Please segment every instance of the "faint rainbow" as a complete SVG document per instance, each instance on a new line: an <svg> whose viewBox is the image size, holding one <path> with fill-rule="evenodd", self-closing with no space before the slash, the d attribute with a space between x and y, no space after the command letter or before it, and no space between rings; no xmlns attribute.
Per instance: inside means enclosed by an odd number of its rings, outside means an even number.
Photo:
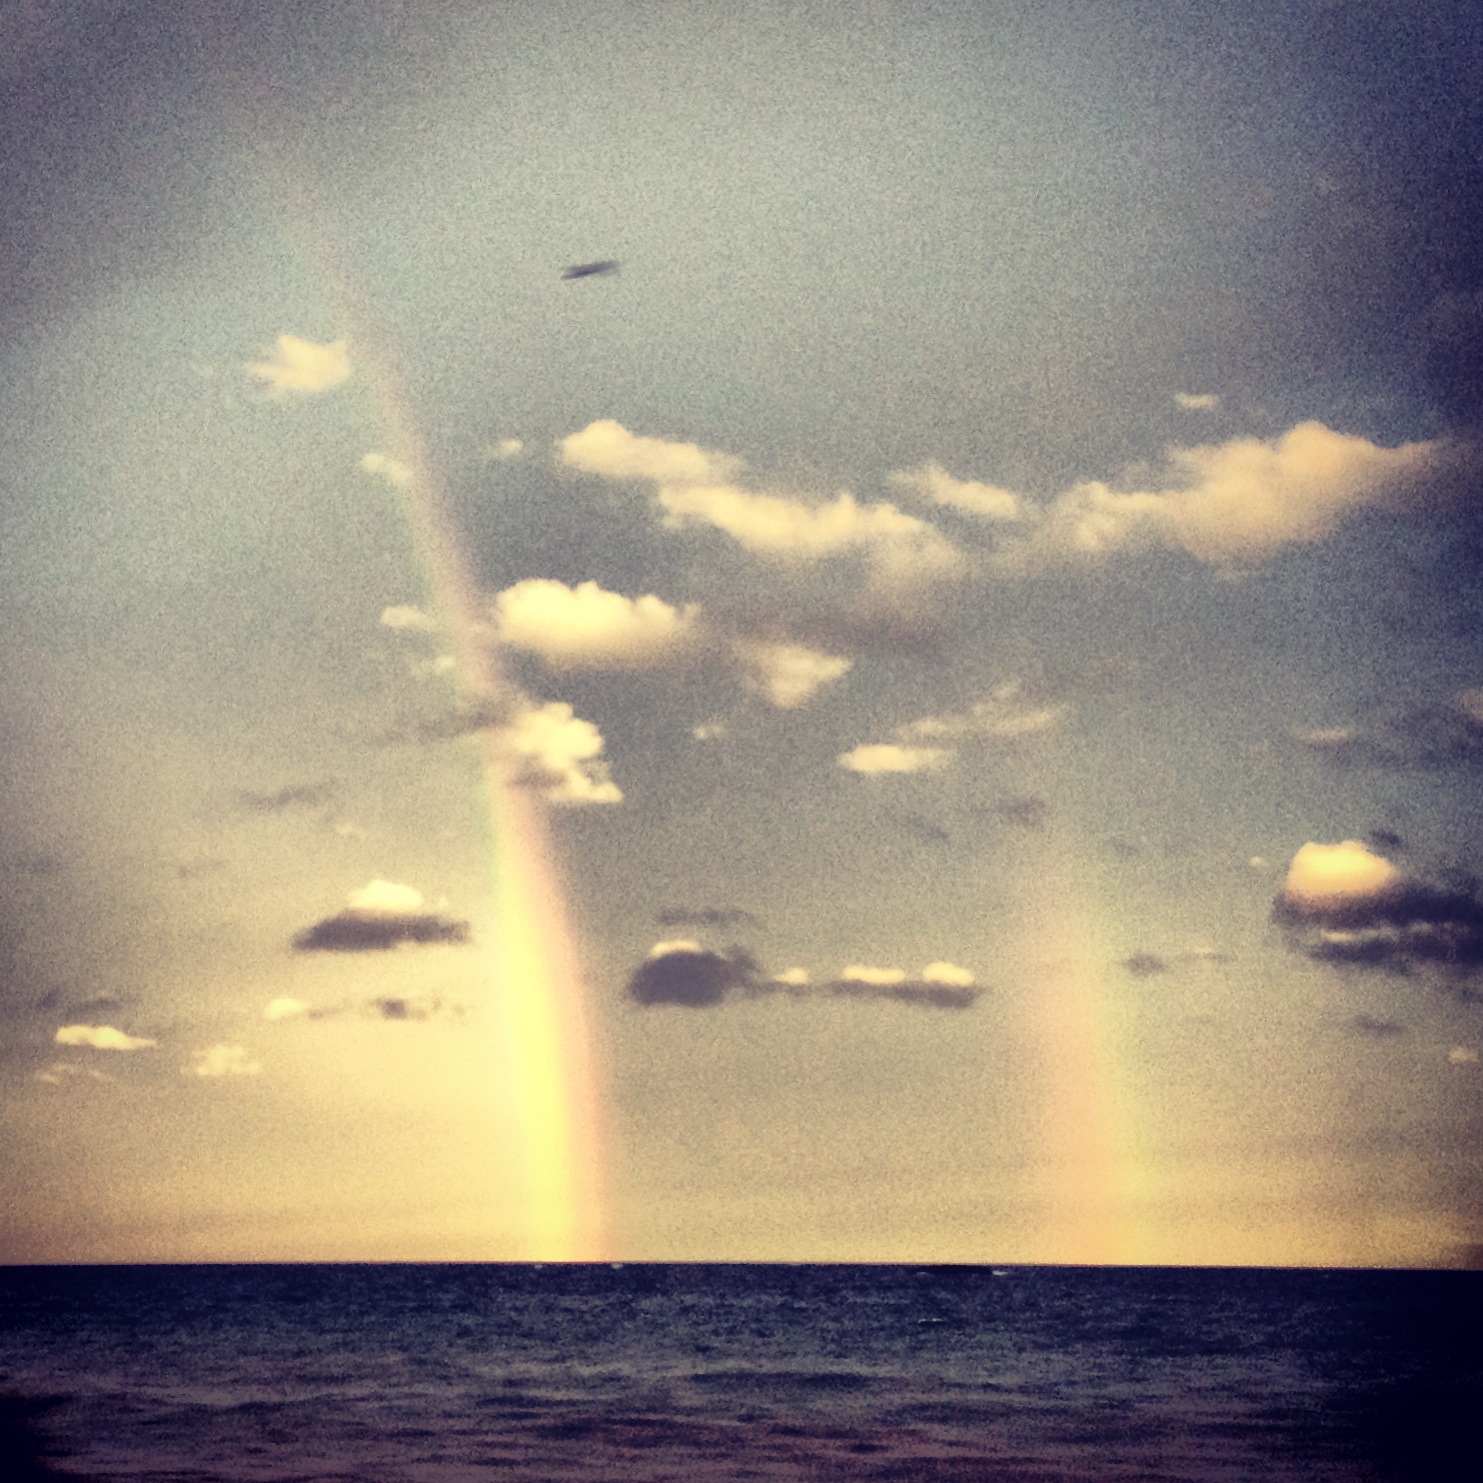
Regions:
<svg viewBox="0 0 1483 1483"><path fill-rule="evenodd" d="M1139 1122L1133 1071L1104 928L1103 892L1065 825L1054 824L1027 851L1019 878L1017 935L1033 952L1026 986L1026 1031L1036 1069L1035 1079L1032 1200L1040 1221L1034 1238L1039 1260L1084 1264L1137 1264L1151 1259L1144 1216L1147 1174L1137 1135Z"/></svg>
<svg viewBox="0 0 1483 1483"><path fill-rule="evenodd" d="M545 803L529 789L512 782L511 762L494 731L485 728L469 738L478 747L484 810L490 823L495 980L491 986L500 1049L497 1069L515 1131L519 1165L518 1256L530 1260L598 1260L608 1256L609 1218L605 1191L599 1089L586 994L563 888L553 857ZM242 131L249 149L318 267L348 342L353 373L370 391L386 452L406 471L396 482L443 631L451 644L459 695L471 708L496 707L511 696L479 591L453 520L437 460L431 453L392 334L356 287L319 196L315 175L298 141L272 122L275 110L252 81L239 78L223 93L224 121ZM502 1253L510 1232L490 1233Z"/></svg>

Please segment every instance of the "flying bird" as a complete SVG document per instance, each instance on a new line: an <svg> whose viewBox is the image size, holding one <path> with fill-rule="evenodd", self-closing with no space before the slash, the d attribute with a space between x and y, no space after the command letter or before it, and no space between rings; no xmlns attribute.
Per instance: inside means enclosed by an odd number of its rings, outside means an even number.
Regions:
<svg viewBox="0 0 1483 1483"><path fill-rule="evenodd" d="M621 266L617 260L602 260L567 267L561 275L563 280L568 281L594 276L616 274Z"/></svg>

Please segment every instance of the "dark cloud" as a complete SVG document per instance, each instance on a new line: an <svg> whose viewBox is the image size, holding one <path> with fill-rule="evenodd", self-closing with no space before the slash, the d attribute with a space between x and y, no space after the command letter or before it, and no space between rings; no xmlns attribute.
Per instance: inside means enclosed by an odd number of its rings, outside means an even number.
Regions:
<svg viewBox="0 0 1483 1483"><path fill-rule="evenodd" d="M1121 961L1120 965L1131 975L1138 978L1146 978L1170 972L1170 964L1161 956L1150 953L1136 953Z"/></svg>
<svg viewBox="0 0 1483 1483"><path fill-rule="evenodd" d="M952 837L945 828L922 815L913 811L908 811L895 816L903 829L927 843L949 843Z"/></svg>
<svg viewBox="0 0 1483 1483"><path fill-rule="evenodd" d="M1355 1014L1347 1024L1353 1032L1369 1038L1382 1039L1394 1038L1406 1034L1406 1028L1398 1022L1364 1013Z"/></svg>
<svg viewBox="0 0 1483 1483"><path fill-rule="evenodd" d="M469 923L447 919L432 913L416 912L401 913L361 912L348 909L324 919L294 936L293 947L297 952L324 951L353 952L387 950L403 944L462 944L469 940Z"/></svg>
<svg viewBox="0 0 1483 1483"><path fill-rule="evenodd" d="M756 986L760 976L757 964L748 954L723 955L709 950L678 950L647 959L630 976L627 987L629 995L640 1005L669 1004L703 1007L719 1004L731 990Z"/></svg>
<svg viewBox="0 0 1483 1483"><path fill-rule="evenodd" d="M288 785L274 792L259 792L245 789L237 791L237 799L241 807L250 812L267 814L276 813L299 807L314 807L330 802L333 790L329 783Z"/></svg>
<svg viewBox="0 0 1483 1483"><path fill-rule="evenodd" d="M813 992L854 999L881 999L926 1007L960 1010L971 1007L981 992L977 987L908 980L892 984L873 984L850 979L842 979L822 984Z"/></svg>
<svg viewBox="0 0 1483 1483"><path fill-rule="evenodd" d="M1460 888L1403 877L1388 888L1364 895L1312 904L1280 893L1273 906L1272 920L1284 930L1289 946L1315 960L1343 966L1372 968L1403 975L1423 967L1435 968L1461 979L1472 976L1483 964L1483 905L1474 882L1464 882Z"/></svg>
<svg viewBox="0 0 1483 1483"><path fill-rule="evenodd" d="M1381 718L1368 726L1301 733L1297 739L1307 750L1333 767L1427 771L1461 766L1472 767L1483 766L1483 719L1461 704L1445 703L1413 706Z"/></svg>
<svg viewBox="0 0 1483 1483"><path fill-rule="evenodd" d="M700 1008L718 1005L735 991L750 996L825 997L888 1000L925 1007L961 1010L972 1006L981 991L972 986L913 980L877 984L855 979L840 979L817 984L785 982L766 977L756 960L742 948L732 947L724 954L702 949L674 950L646 960L630 976L626 990L635 1001L646 1006L668 1003Z"/></svg>
<svg viewBox="0 0 1483 1483"><path fill-rule="evenodd" d="M1050 811L1048 803L1043 799L1032 795L1002 800L991 807L991 812L1000 820L1016 827L1031 830L1040 830L1044 828Z"/></svg>
<svg viewBox="0 0 1483 1483"><path fill-rule="evenodd" d="M371 1001L371 1007L383 1019L395 1021L422 1021L431 1018L438 1008L437 1004L428 1004L401 997L380 997Z"/></svg>
<svg viewBox="0 0 1483 1483"><path fill-rule="evenodd" d="M680 906L661 910L655 920L660 927L692 926L722 928L738 927L758 928L761 924L755 915L741 908L692 908Z"/></svg>

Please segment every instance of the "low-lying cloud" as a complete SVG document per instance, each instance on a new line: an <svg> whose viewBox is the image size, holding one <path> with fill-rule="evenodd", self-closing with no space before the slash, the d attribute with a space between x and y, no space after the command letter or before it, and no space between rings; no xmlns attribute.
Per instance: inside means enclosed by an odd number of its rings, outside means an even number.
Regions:
<svg viewBox="0 0 1483 1483"><path fill-rule="evenodd" d="M802 968L793 968L769 977L750 953L737 947L720 954L688 941L659 943L629 977L627 991L632 1000L645 1007L670 1004L693 1008L715 1007L734 995L753 997L772 995L886 1000L920 1007L961 1010L970 1007L980 994L971 971L943 960L930 964L915 978L903 970L856 964L843 969L837 977L816 983Z"/></svg>
<svg viewBox="0 0 1483 1483"><path fill-rule="evenodd" d="M469 940L469 924L447 918L426 908L422 895L411 887L377 879L349 895L345 909L306 928L293 939L294 949L301 952L320 951L351 952L383 951L405 945L462 944Z"/></svg>

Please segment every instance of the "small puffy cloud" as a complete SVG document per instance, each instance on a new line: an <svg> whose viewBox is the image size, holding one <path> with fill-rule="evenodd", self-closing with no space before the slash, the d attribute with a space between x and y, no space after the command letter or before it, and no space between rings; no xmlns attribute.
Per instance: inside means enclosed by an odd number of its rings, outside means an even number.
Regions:
<svg viewBox="0 0 1483 1483"><path fill-rule="evenodd" d="M867 554L881 578L898 581L953 571L961 565L961 556L936 528L888 503L861 504L847 490L826 504L807 503L785 495L747 490L735 481L743 466L739 460L686 443L635 435L614 420L602 420L566 437L559 445L561 459L569 468L613 478L646 480L655 484L658 504L672 527L700 524L720 529L751 553L784 563L809 563L852 551Z"/></svg>
<svg viewBox="0 0 1483 1483"><path fill-rule="evenodd" d="M1295 854L1282 889L1281 899L1290 910L1301 913L1335 912L1353 906L1363 907L1377 898L1396 891L1402 878L1401 873L1384 857L1371 851L1359 840L1348 840L1338 844L1307 843Z"/></svg>
<svg viewBox="0 0 1483 1483"><path fill-rule="evenodd" d="M292 942L297 951L331 951L344 952L383 951L406 944L465 943L469 935L468 923L448 919L426 908L422 894L411 887L375 878L364 887L350 893L345 909L300 932Z"/></svg>
<svg viewBox="0 0 1483 1483"><path fill-rule="evenodd" d="M692 728L691 734L694 739L701 742L708 742L723 739L726 735L726 727L724 722L716 721L710 721L697 724Z"/></svg>
<svg viewBox="0 0 1483 1483"><path fill-rule="evenodd" d="M892 482L910 489L942 506L954 508L985 518L997 520L1016 520L1022 516L1022 499L1012 491L985 483L954 478L935 462L929 462L920 469L892 473Z"/></svg>
<svg viewBox="0 0 1483 1483"><path fill-rule="evenodd" d="M892 968L882 968L863 965L850 965L841 970L840 981L848 983L854 982L878 986L899 984L905 982L907 975L903 970Z"/></svg>
<svg viewBox="0 0 1483 1483"><path fill-rule="evenodd" d="M290 996L281 996L273 999L264 1007L263 1018L273 1021L302 1017L310 1011L309 1002Z"/></svg>
<svg viewBox="0 0 1483 1483"><path fill-rule="evenodd" d="M773 982L782 985L792 987L804 987L810 983L810 975L808 970L802 967L794 966L781 971L773 976Z"/></svg>
<svg viewBox="0 0 1483 1483"><path fill-rule="evenodd" d="M585 428L564 438L558 445L561 461L577 471L615 478L651 480L662 485L689 485L721 483L740 467L737 459L704 450L692 443L681 443L633 434L613 419L594 421Z"/></svg>
<svg viewBox="0 0 1483 1483"><path fill-rule="evenodd" d="M495 461L510 461L520 456L524 449L523 441L515 437L506 437L491 445L487 451L488 457Z"/></svg>
<svg viewBox="0 0 1483 1483"><path fill-rule="evenodd" d="M1454 1065L1470 1065L1479 1063L1479 1055L1477 1051L1467 1047L1455 1046L1448 1051L1448 1061Z"/></svg>
<svg viewBox="0 0 1483 1483"><path fill-rule="evenodd" d="M193 1066L187 1069L187 1073L206 1078L220 1078L257 1075L262 1071L261 1063L253 1059L244 1046L218 1043L199 1052Z"/></svg>
<svg viewBox="0 0 1483 1483"><path fill-rule="evenodd" d="M1355 839L1332 845L1308 843L1297 852L1273 907L1273 919L1285 930L1290 946L1314 959L1342 966L1377 968L1403 974L1426 965L1456 978L1470 977L1483 963L1483 904L1473 888L1440 885L1411 875Z"/></svg>
<svg viewBox="0 0 1483 1483"><path fill-rule="evenodd" d="M852 666L852 660L820 651L803 644L738 638L733 644L733 651L746 684L776 707L791 709L805 704L822 687L842 677Z"/></svg>
<svg viewBox="0 0 1483 1483"><path fill-rule="evenodd" d="M923 717L895 728L891 742L860 745L837 758L841 766L861 774L901 773L933 770L950 764L961 747L997 742L1010 742L1047 732L1059 725L1068 713L1067 707L1027 704L1016 681L997 687L988 697L973 704L967 711Z"/></svg>
<svg viewBox="0 0 1483 1483"><path fill-rule="evenodd" d="M648 669L671 663L693 649L698 637L699 610L692 605L680 610L651 594L632 599L601 588L593 580L573 588L550 579L527 579L499 593L494 603L499 635L504 643L536 654L552 668Z"/></svg>
<svg viewBox="0 0 1483 1483"><path fill-rule="evenodd" d="M360 467L367 473L383 479L397 488L406 488L410 486L413 478L412 471L408 466L391 456L378 451L372 451L365 454L360 461Z"/></svg>
<svg viewBox="0 0 1483 1483"><path fill-rule="evenodd" d="M1205 393L1201 394L1184 392L1175 392L1173 398L1177 405L1185 410L1212 411L1219 407L1220 399L1218 395Z"/></svg>
<svg viewBox="0 0 1483 1483"><path fill-rule="evenodd" d="M158 1043L152 1039L132 1036L111 1026L99 1025L73 1024L61 1027L55 1033L54 1042L63 1045L90 1047L96 1049L129 1052L153 1047Z"/></svg>
<svg viewBox="0 0 1483 1483"><path fill-rule="evenodd" d="M419 607L408 604L397 604L384 607L379 620L381 625L395 631L412 632L432 632L438 627L436 620Z"/></svg>
<svg viewBox="0 0 1483 1483"><path fill-rule="evenodd" d="M974 986L976 979L972 971L947 961L938 961L926 965L922 971L922 980L926 983L964 988Z"/></svg>
<svg viewBox="0 0 1483 1483"><path fill-rule="evenodd" d="M937 769L948 764L955 754L951 749L939 747L907 746L891 743L861 744L838 757L839 765L851 771L866 775L919 772Z"/></svg>
<svg viewBox="0 0 1483 1483"><path fill-rule="evenodd" d="M316 394L339 384L350 376L350 365L345 340L339 340L324 346L286 333L277 337L271 358L247 366L249 373L265 382L275 394Z"/></svg>
<svg viewBox="0 0 1483 1483"><path fill-rule="evenodd" d="M535 788L550 802L565 805L614 804L622 802L622 792L609 776L607 765L601 758L604 742L597 726L576 716L571 706L560 701L530 705L494 733L512 771L511 781L518 786Z"/></svg>

